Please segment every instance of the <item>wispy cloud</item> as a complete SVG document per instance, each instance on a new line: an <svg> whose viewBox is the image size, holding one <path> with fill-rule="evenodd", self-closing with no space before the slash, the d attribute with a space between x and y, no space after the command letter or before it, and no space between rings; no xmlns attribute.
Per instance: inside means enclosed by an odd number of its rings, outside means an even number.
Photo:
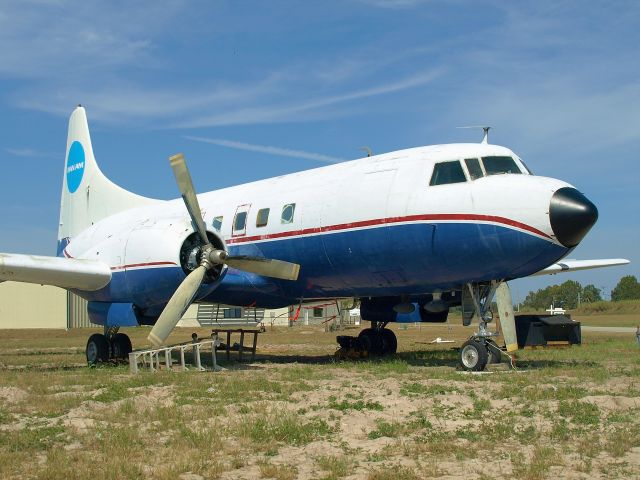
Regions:
<svg viewBox="0 0 640 480"><path fill-rule="evenodd" d="M64 116L79 102L88 107L91 119L155 128L173 127L184 128L309 121L340 117L375 109L375 105L356 101L397 93L427 84L443 72L436 67L408 67L401 64L422 48L418 45L401 49L381 47L377 44L356 45L350 50L341 50L339 55L331 53L247 68L236 79L236 73L200 65L203 55L192 55L189 45L204 41L211 46L211 60L222 65L235 62L219 39L219 30L224 36L226 27L216 22L203 24L203 20L179 0L159 3L147 0L124 9L112 4L88 7L82 4L39 0L8 0L0 15L0 78L21 79L3 93L12 106ZM165 28L175 21L191 25L188 32ZM211 5L204 9L202 17L215 18L216 6ZM262 26L262 19L252 18ZM188 60L179 59L183 52ZM400 68L388 68L400 64Z"/></svg>
<svg viewBox="0 0 640 480"><path fill-rule="evenodd" d="M335 163L343 161L345 159L312 152L284 148L272 146L268 146L252 144L242 142L220 139L191 136L183 136L189 140L242 150L263 153L271 155L282 156L305 159L327 163Z"/></svg>
<svg viewBox="0 0 640 480"><path fill-rule="evenodd" d="M595 4L586 9L580 9L570 2L537 2L525 5L508 3L499 4L500 21L485 29L478 42L460 54L450 69L455 72L465 69L472 74L474 85L463 84L451 99L442 119L453 124L473 122L487 123L495 127L495 136L510 138L514 145L525 146L531 152L547 158L548 148L563 149L572 154L583 154L588 151L602 151L612 146L640 140L637 126L640 121L640 84L637 79L637 70L628 67L636 62L637 49L632 43L618 41L635 31L640 11L636 4L629 3L625 16L612 15L610 6ZM582 161L600 161L598 155L591 155ZM600 19L595 25L592 18Z"/></svg>
<svg viewBox="0 0 640 480"><path fill-rule="evenodd" d="M3 13L0 17L0 43L3 47L0 51L0 73L11 77L38 79L72 79L89 74L106 73L119 66L136 62L142 66L151 59L152 47L151 36L167 23L178 6L175 1L162 2L162 6L152 1L144 1L134 6L124 8L116 3L103 3L98 6L75 2L20 0L9 0L3 3Z"/></svg>
<svg viewBox="0 0 640 480"><path fill-rule="evenodd" d="M41 152L31 148L26 147L24 148L4 148L5 152L15 157L31 158L44 157L52 157L52 155Z"/></svg>
<svg viewBox="0 0 640 480"><path fill-rule="evenodd" d="M157 128L189 128L313 121L352 114L357 110L351 106L358 100L397 93L426 85L442 75L443 70L436 68L424 72L416 73L388 82L340 93L320 95L310 99L298 78L288 77L289 67L283 72L275 72L255 82L234 85L220 84L207 89L153 88L131 85L108 85L96 90L59 87L47 95L21 93L15 96L14 102L22 108L43 111L58 115L68 115L71 107L81 101L89 110L92 119L110 121L151 124ZM344 105L350 105L348 109L339 109ZM332 85L331 91L341 87Z"/></svg>
<svg viewBox="0 0 640 480"><path fill-rule="evenodd" d="M443 69L434 69L432 70L391 82L342 94L326 96L300 102L285 104L274 104L252 107L232 109L213 115L196 117L174 125L183 128L222 126L248 124L285 122L290 121L303 121L311 119L316 119L321 109L360 99L389 94L421 86L431 82L443 73Z"/></svg>

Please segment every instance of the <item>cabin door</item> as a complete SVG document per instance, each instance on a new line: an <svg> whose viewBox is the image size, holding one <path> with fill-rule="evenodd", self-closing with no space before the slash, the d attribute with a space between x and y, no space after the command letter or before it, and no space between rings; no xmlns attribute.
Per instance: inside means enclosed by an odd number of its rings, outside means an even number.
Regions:
<svg viewBox="0 0 640 480"><path fill-rule="evenodd" d="M238 237L245 236L247 232L247 225L249 220L248 218L251 204L244 204L238 206L235 214L233 219L232 230L232 237Z"/></svg>

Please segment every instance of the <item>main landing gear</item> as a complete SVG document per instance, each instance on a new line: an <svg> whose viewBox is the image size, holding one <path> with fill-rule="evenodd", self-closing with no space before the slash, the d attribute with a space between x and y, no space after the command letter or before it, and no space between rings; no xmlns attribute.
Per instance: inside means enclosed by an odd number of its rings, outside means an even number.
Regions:
<svg viewBox="0 0 640 480"><path fill-rule="evenodd" d="M487 325L492 321L492 314L490 308L496 289L499 284L497 281L490 284L482 285L467 284L469 295L465 294L471 304L471 312L465 310L463 301L463 322L468 326L474 313L478 318L478 330L462 346L460 350L460 364L463 369L469 371L483 371L489 363L499 363L503 352L493 339L500 333L488 331Z"/></svg>
<svg viewBox="0 0 640 480"><path fill-rule="evenodd" d="M398 344L396 336L392 330L386 328L387 322L377 322L371 321L372 327L362 330L357 337L343 336L338 336L337 340L341 347L337 352L337 356L341 358L359 358L371 356L382 356L396 353Z"/></svg>
<svg viewBox="0 0 640 480"><path fill-rule="evenodd" d="M387 324L386 322L376 322L372 321L371 323L372 327L364 329L359 333L358 337L364 347L370 354L377 355L381 355L396 354L398 342L395 334L392 330L385 328Z"/></svg>
<svg viewBox="0 0 640 480"><path fill-rule="evenodd" d="M118 333L119 327L105 327L104 334L94 334L89 337L86 348L86 357L89 365L95 365L99 363L105 363L111 360L119 361L127 359L129 354L132 350L132 344L130 339L126 334Z"/></svg>

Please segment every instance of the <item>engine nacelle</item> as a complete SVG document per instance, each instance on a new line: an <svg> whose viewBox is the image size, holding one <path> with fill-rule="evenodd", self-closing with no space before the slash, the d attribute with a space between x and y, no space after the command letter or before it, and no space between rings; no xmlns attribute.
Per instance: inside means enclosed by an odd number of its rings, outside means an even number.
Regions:
<svg viewBox="0 0 640 480"><path fill-rule="evenodd" d="M113 275L110 284L96 292L76 292L84 298L91 301L121 303L131 303L143 312L148 308L166 303L186 276L199 265L201 240L193 230L191 223L183 218L147 219L121 229L116 233L111 232L101 237L101 231L110 231L97 225L71 242L68 248L78 257L103 261L111 267ZM196 299L202 298L214 290L226 272L224 265L216 265L208 271L204 282L196 295ZM210 241L216 249L227 250L224 241L215 233L207 232ZM90 249L79 255L75 252L81 249L83 245L91 245Z"/></svg>

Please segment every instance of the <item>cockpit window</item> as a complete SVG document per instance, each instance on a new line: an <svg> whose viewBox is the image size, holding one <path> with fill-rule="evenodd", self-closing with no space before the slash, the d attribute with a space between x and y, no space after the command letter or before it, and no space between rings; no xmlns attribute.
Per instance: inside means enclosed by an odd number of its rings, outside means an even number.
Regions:
<svg viewBox="0 0 640 480"><path fill-rule="evenodd" d="M514 174L520 174L522 173L512 157L506 156L488 156L482 158L485 169L488 175L505 174L509 173Z"/></svg>
<svg viewBox="0 0 640 480"><path fill-rule="evenodd" d="M526 163L520 158L520 162L524 167L526 171L529 175L533 175L533 173Z"/></svg>
<svg viewBox="0 0 640 480"><path fill-rule="evenodd" d="M465 182L466 180L465 174L459 161L449 161L435 164L432 176L430 182L430 186Z"/></svg>
<svg viewBox="0 0 640 480"><path fill-rule="evenodd" d="M464 160L467 167L471 180L476 180L474 179L480 178L484 176L482 169L481 169L479 160L476 158L469 158Z"/></svg>

